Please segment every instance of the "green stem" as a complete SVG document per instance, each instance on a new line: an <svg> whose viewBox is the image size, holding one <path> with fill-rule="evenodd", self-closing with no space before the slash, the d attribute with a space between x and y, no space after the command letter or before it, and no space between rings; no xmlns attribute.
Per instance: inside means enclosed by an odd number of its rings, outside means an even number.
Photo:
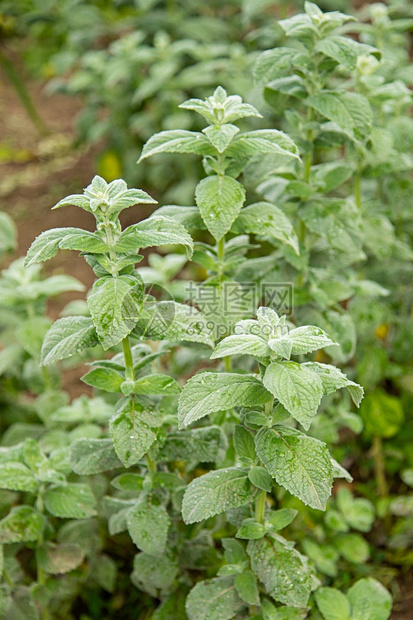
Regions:
<svg viewBox="0 0 413 620"><path fill-rule="evenodd" d="M232 370L232 359L230 356L226 356L222 359L224 359L224 364L225 372L231 372Z"/></svg>
<svg viewBox="0 0 413 620"><path fill-rule="evenodd" d="M354 180L354 196L356 205L359 210L361 210L362 203L361 184L361 175L360 170L358 170L355 175Z"/></svg>
<svg viewBox="0 0 413 620"><path fill-rule="evenodd" d="M125 375L127 380L135 381L135 374L134 370L132 353L130 343L129 336L126 336L122 341L123 352L125 364L126 371Z"/></svg>
<svg viewBox="0 0 413 620"><path fill-rule="evenodd" d="M222 281L222 278L224 274L225 250L225 236L223 236L217 243L217 248L218 270L218 274L220 282Z"/></svg>
<svg viewBox="0 0 413 620"><path fill-rule="evenodd" d="M264 490L260 492L255 501L255 518L258 523L263 523L264 519L266 502L266 490L265 492Z"/></svg>
<svg viewBox="0 0 413 620"><path fill-rule="evenodd" d="M45 489L44 483L39 489L39 491L36 502L36 508L39 513L43 514L44 508L43 496ZM37 564L37 581L40 586L45 586L46 582L46 575L43 569ZM41 615L42 620L49 620L50 616L48 608L46 606L42 606ZM43 530L36 544L37 548L39 548L43 545L44 541Z"/></svg>
<svg viewBox="0 0 413 620"><path fill-rule="evenodd" d="M372 449L374 461L375 473L376 482L378 490L380 496L384 498L388 497L388 486L386 478L385 465L383 451L382 438L376 435L373 438L373 442Z"/></svg>
<svg viewBox="0 0 413 620"><path fill-rule="evenodd" d="M13 63L7 57L4 52L0 49L0 64L14 88L30 119L37 130L42 137L43 137L51 133L38 112L32 99L23 81Z"/></svg>

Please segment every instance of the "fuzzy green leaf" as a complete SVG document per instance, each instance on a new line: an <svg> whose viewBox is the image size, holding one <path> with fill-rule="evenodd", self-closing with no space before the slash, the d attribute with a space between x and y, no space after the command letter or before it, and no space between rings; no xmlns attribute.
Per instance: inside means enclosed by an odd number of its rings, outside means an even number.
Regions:
<svg viewBox="0 0 413 620"><path fill-rule="evenodd" d="M254 406L268 402L271 398L271 394L263 387L262 383L252 376L229 373L213 373L205 372L192 377L185 386L179 400L178 417L180 429L187 426L193 422L214 412L227 410L237 406Z"/></svg>
<svg viewBox="0 0 413 620"><path fill-rule="evenodd" d="M390 617L392 605L392 599L390 594L386 588L378 581L372 578L365 578L358 581L351 587L347 594L351 607L351 617L356 620L386 620Z"/></svg>
<svg viewBox="0 0 413 620"><path fill-rule="evenodd" d="M130 333L135 326L139 316L142 302L143 288L138 280L132 276L102 277L95 282L91 293L88 297L88 304L92 318L103 347L106 350L114 346Z"/></svg>
<svg viewBox="0 0 413 620"><path fill-rule="evenodd" d="M60 544L58 545L48 542L36 549L36 557L37 565L47 573L52 574L63 574L73 570L79 566L83 561L85 554L85 552L80 545L74 544Z"/></svg>
<svg viewBox="0 0 413 620"><path fill-rule="evenodd" d="M218 344L215 350L211 355L211 359L216 359L231 355L249 355L260 358L270 356L271 351L266 342L258 336L251 334L242 334L238 335L232 335L225 338Z"/></svg>
<svg viewBox="0 0 413 620"><path fill-rule="evenodd" d="M119 393L121 392L121 386L124 380L123 376L118 372L110 368L96 368L81 377L81 380L88 385L97 389L108 392Z"/></svg>
<svg viewBox="0 0 413 620"><path fill-rule="evenodd" d="M155 215L145 220L130 226L123 231L115 246L116 252L129 253L138 253L139 249L148 247L174 244L184 245L188 258L192 257L193 249L193 242L191 237L184 226L173 219L167 217Z"/></svg>
<svg viewBox="0 0 413 620"><path fill-rule="evenodd" d="M8 514L0 522L0 543L4 544L36 541L41 538L46 521L45 517L36 511L30 506L18 506L12 508Z"/></svg>
<svg viewBox="0 0 413 620"><path fill-rule="evenodd" d="M220 577L214 579L198 582L188 595L186 605L186 610L189 620L231 620L244 605L243 601L238 595L232 579L228 577Z"/></svg>
<svg viewBox="0 0 413 620"><path fill-rule="evenodd" d="M159 373L145 376L135 381L133 392L136 394L142 394L151 395L160 394L158 395L177 394L181 392L180 387L176 380L170 376Z"/></svg>
<svg viewBox="0 0 413 620"><path fill-rule="evenodd" d="M200 462L213 462L224 458L227 445L226 435L220 427L214 426L202 427L197 429L173 432L169 433L157 456L159 461L165 461L184 460Z"/></svg>
<svg viewBox="0 0 413 620"><path fill-rule="evenodd" d="M304 364L305 367L318 375L322 383L324 394L328 395L341 388L347 388L354 403L359 407L364 395L364 389L358 384L348 379L342 371L335 366L316 362L309 362Z"/></svg>
<svg viewBox="0 0 413 620"><path fill-rule="evenodd" d="M115 449L118 456L126 468L139 462L149 449L156 439L156 435L141 417L139 410L136 410L132 401L128 401L124 407L110 419L110 432L113 439Z"/></svg>
<svg viewBox="0 0 413 620"><path fill-rule="evenodd" d="M264 584L267 592L275 600L292 607L306 607L312 588L312 575L303 557L283 538L274 533L258 540L249 540L247 550L250 557L252 570Z"/></svg>
<svg viewBox="0 0 413 620"><path fill-rule="evenodd" d="M94 496L89 486L85 484L73 484L75 483L64 486L55 486L48 489L45 494L44 499L46 508L53 516L72 519L87 519L97 514L95 509L96 503Z"/></svg>
<svg viewBox="0 0 413 620"><path fill-rule="evenodd" d="M80 475L91 475L115 469L122 466L118 458L115 451L112 439L86 439L80 438L70 445L70 461L74 472Z"/></svg>
<svg viewBox="0 0 413 620"><path fill-rule="evenodd" d="M38 485L34 476L30 469L21 463L12 461L8 462L0 463L0 488L5 489L35 493L37 489Z"/></svg>
<svg viewBox="0 0 413 620"><path fill-rule="evenodd" d="M164 506L156 505L149 500L140 501L140 502L129 511L127 517L127 525L130 536L137 547L144 552L154 556L160 556L164 553L170 524L170 519Z"/></svg>
<svg viewBox="0 0 413 620"><path fill-rule="evenodd" d="M317 589L315 596L316 603L322 615L325 620L350 620L351 617L350 612L350 605L346 596L337 589L328 587L322 587Z"/></svg>
<svg viewBox="0 0 413 620"><path fill-rule="evenodd" d="M188 486L184 496L182 507L182 513L184 521L188 524L198 522L220 513L230 508L235 508L243 505L252 500L252 492L251 485L248 479L248 472L234 467L210 472L193 480Z"/></svg>
<svg viewBox="0 0 413 620"><path fill-rule="evenodd" d="M210 233L214 236L216 240L220 239L230 230L231 226L237 217L245 200L245 190L241 184L231 177L223 175L216 176L214 175L201 180L198 184L195 191L196 203L199 208L202 218Z"/></svg>
<svg viewBox="0 0 413 620"><path fill-rule="evenodd" d="M280 209L270 203L264 202L259 202L242 209L233 227L233 232L242 232L259 235L267 239L271 242L275 241L280 241L292 247L297 254L299 254L299 246L297 237L290 221Z"/></svg>
<svg viewBox="0 0 413 620"><path fill-rule="evenodd" d="M215 155L216 151L207 138L201 133L176 129L178 130L163 131L152 136L143 147L141 155L138 161L139 162L148 157L161 153L193 153L203 155Z"/></svg>
<svg viewBox="0 0 413 620"><path fill-rule="evenodd" d="M323 393L324 393L322 383L318 376L303 365L298 364L294 362L274 362L267 367L263 381L264 385L287 410L293 417L303 425L305 429L309 428L320 404Z"/></svg>
<svg viewBox="0 0 413 620"><path fill-rule="evenodd" d="M331 494L331 490L333 479L333 469L329 453L326 444L312 437L306 435L292 428L277 426L271 429L265 428L260 430L256 438L256 446L257 454L269 472L278 483L309 506L321 510L325 510L327 500Z"/></svg>
<svg viewBox="0 0 413 620"><path fill-rule="evenodd" d="M96 346L99 342L93 322L90 318L81 316L71 316L59 319L54 323L47 333L44 339L42 348L41 357L42 364L47 365L55 363L55 362L72 356L88 348Z"/></svg>

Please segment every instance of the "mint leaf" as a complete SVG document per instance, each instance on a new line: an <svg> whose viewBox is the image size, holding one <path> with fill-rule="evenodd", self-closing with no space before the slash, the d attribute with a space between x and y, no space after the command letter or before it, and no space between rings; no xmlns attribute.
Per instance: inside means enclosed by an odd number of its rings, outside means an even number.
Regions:
<svg viewBox="0 0 413 620"><path fill-rule="evenodd" d="M92 291L87 300L91 315L98 335L104 349L106 350L116 345L132 331L139 317L143 292L135 277L123 275L123 276L101 278L95 281Z"/></svg>
<svg viewBox="0 0 413 620"><path fill-rule="evenodd" d="M220 240L230 229L238 215L245 200L245 190L241 184L231 177L223 175L210 176L200 181L197 186L195 191L196 203L199 208L202 218L210 233L214 236L216 240Z"/></svg>
<svg viewBox="0 0 413 620"><path fill-rule="evenodd" d="M206 372L192 377L184 387L179 400L178 415L179 426L182 428L207 415L219 411L224 411L236 406L254 406L268 402L271 398L271 394L263 387L262 383L252 376L227 373L222 374Z"/></svg>
<svg viewBox="0 0 413 620"><path fill-rule="evenodd" d="M248 479L248 471L234 467L210 472L193 480L188 486L184 496L182 507L182 513L184 522L188 524L198 522L220 513L230 508L235 508L243 505L252 500L252 494L251 485Z"/></svg>
<svg viewBox="0 0 413 620"><path fill-rule="evenodd" d="M247 551L250 557L252 570L264 584L267 592L275 600L292 607L306 607L312 588L312 576L303 556L297 551L283 538L274 533L258 540L249 540Z"/></svg>
<svg viewBox="0 0 413 620"><path fill-rule="evenodd" d="M164 554L170 523L170 519L164 506L156 505L150 500L146 499L141 501L128 512L127 519L127 525L130 536L137 547L149 555L158 556Z"/></svg>
<svg viewBox="0 0 413 620"><path fill-rule="evenodd" d="M291 493L313 508L325 510L327 500L331 494L331 490L333 479L333 469L329 453L326 444L312 437L306 435L292 428L277 426L271 429L265 428L261 429L256 437L256 446L257 454L270 474L274 477L277 482Z"/></svg>
<svg viewBox="0 0 413 620"><path fill-rule="evenodd" d="M312 420L316 414L323 394L323 388L321 380L305 366L292 362L274 362L267 367L263 381L264 385L296 420L300 422L306 430L310 427Z"/></svg>
<svg viewBox="0 0 413 620"><path fill-rule="evenodd" d="M87 519L97 514L95 509L96 503L94 496L89 486L85 484L79 484L71 483L64 486L55 486L48 489L45 494L44 498L45 506L51 515L58 517L73 519Z"/></svg>
<svg viewBox="0 0 413 620"><path fill-rule="evenodd" d="M235 588L233 581L230 577L221 577L197 583L188 595L186 603L186 610L189 620L231 620L244 605Z"/></svg>
<svg viewBox="0 0 413 620"><path fill-rule="evenodd" d="M55 362L72 356L88 348L96 346L99 342L93 322L90 318L79 316L71 316L59 319L54 323L47 333L44 339L41 354L41 358L42 364L47 365L55 363Z"/></svg>

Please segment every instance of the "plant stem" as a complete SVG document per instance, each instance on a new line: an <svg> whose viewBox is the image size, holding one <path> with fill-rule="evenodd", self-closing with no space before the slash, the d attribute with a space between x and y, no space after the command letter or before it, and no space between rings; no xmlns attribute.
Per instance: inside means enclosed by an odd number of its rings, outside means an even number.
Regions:
<svg viewBox="0 0 413 620"><path fill-rule="evenodd" d="M127 380L135 381L135 374L133 364L133 359L130 344L129 336L126 336L122 341L123 352L126 370L125 376Z"/></svg>
<svg viewBox="0 0 413 620"><path fill-rule="evenodd" d="M266 491L262 490L259 494L255 501L255 518L258 523L263 523L264 519L265 510L266 502Z"/></svg>
<svg viewBox="0 0 413 620"><path fill-rule="evenodd" d="M217 247L218 269L218 275L221 283L222 277L224 274L225 249L225 236L223 236L217 243Z"/></svg>
<svg viewBox="0 0 413 620"><path fill-rule="evenodd" d="M358 170L355 175L354 180L354 196L356 205L359 210L360 210L362 205L361 188L361 175L360 170Z"/></svg>
<svg viewBox="0 0 413 620"><path fill-rule="evenodd" d="M376 482L378 490L380 496L384 498L388 497L388 486L386 478L385 465L383 451L382 438L376 435L373 438L373 442L372 449L374 461L375 473Z"/></svg>
<svg viewBox="0 0 413 620"><path fill-rule="evenodd" d="M3 51L0 48L0 63L13 86L31 121L41 136L44 137L51 133L50 131L41 117L35 106L35 105L25 85L24 81L20 76L16 68Z"/></svg>
<svg viewBox="0 0 413 620"><path fill-rule="evenodd" d="M45 489L45 485L41 485L37 498L36 504L36 508L39 513L43 514L44 509L43 496ZM46 576L44 570L37 563L37 581L41 586L45 586L46 582ZM46 606L42 606L41 612L41 616L42 620L49 620L50 617L48 608ZM36 547L39 548L43 545L44 541L43 532L42 532L37 542Z"/></svg>

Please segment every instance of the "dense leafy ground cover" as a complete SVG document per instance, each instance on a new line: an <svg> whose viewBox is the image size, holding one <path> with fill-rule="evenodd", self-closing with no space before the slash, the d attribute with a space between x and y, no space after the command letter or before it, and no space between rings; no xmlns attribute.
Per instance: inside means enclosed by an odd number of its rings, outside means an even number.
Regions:
<svg viewBox="0 0 413 620"><path fill-rule="evenodd" d="M95 219L94 232L73 226L47 230L34 240L26 256L11 263L1 274L1 355L0 542L2 546L1 611L6 618L138 618L206 620L323 618L327 620L386 620L401 600L405 577L412 565L412 487L413 482L412 423L411 237L412 131L408 32L413 24L409 3L373 4L358 11L359 21L334 7L306 2L304 7L233 1L223 8L216 3L142 2L51 3L45 16L43 3L4 3L3 28L11 43L21 34L27 66L53 74L52 87L84 96L80 139L107 138L98 174L84 191L61 199L55 207L75 205ZM60 250L79 251L95 276L87 297L79 280L61 273L45 276L40 263L54 259ZM79 293L54 323L47 316L47 301L67 290ZM86 392L78 399L61 389L62 375L78 367ZM123 228L121 212L137 204L151 205L160 202L150 216ZM2 253L13 247L14 226L5 214L0 220ZM119 174L147 190L130 188ZM38 45L24 47L27 36Z"/></svg>

